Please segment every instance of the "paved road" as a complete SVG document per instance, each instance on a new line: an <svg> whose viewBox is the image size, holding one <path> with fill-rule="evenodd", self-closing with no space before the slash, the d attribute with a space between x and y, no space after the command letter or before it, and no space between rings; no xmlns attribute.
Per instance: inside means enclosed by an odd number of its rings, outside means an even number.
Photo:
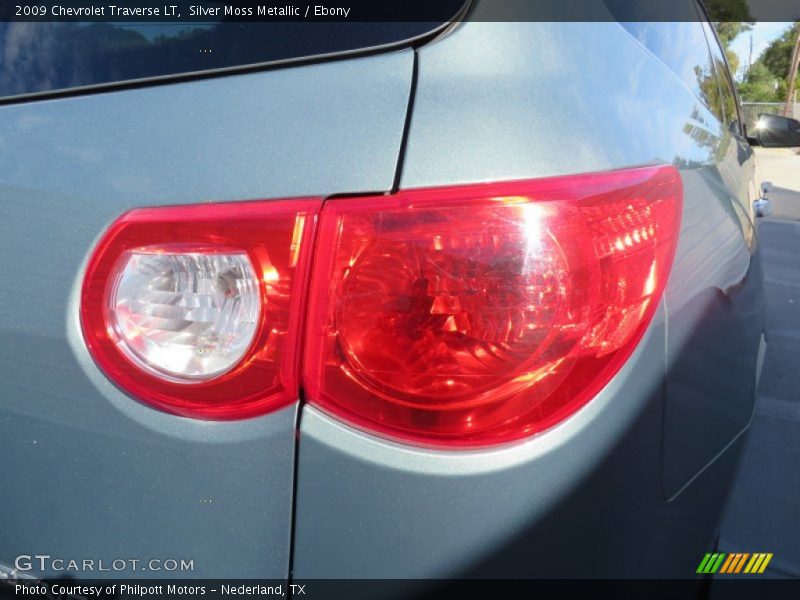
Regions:
<svg viewBox="0 0 800 600"><path fill-rule="evenodd" d="M800 201L798 195L800 191L800 155L796 149L760 149L756 148L756 152L759 166L759 175L762 180L771 181L774 185L774 190L767 196L772 200L774 209L773 219L800 221Z"/></svg>
<svg viewBox="0 0 800 600"><path fill-rule="evenodd" d="M763 179L772 181L776 189L767 196L774 202L774 215L760 224L760 237L764 264L767 305L767 352L747 447L722 528L720 551L771 552L775 554L768 570L771 576L800 578L800 156L789 150L760 150L758 154Z"/></svg>

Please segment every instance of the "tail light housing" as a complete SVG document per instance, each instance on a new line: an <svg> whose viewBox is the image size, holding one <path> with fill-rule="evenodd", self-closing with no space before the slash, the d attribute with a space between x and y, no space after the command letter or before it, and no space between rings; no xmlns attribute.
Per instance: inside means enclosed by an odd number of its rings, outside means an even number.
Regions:
<svg viewBox="0 0 800 600"><path fill-rule="evenodd" d="M444 447L486 446L516 440L548 428L578 410L600 391L628 359L652 319L670 270L678 238L682 200L681 178L673 167L646 167L621 171L545 179L401 191L392 195L331 199L320 209L320 199L200 205L136 210L121 217L103 237L89 263L82 293L81 319L87 344L98 365L121 387L147 403L176 414L203 419L236 419L261 414L297 399L302 385L307 401L336 418L377 435L422 445Z"/></svg>
<svg viewBox="0 0 800 600"><path fill-rule="evenodd" d="M303 199L140 209L125 214L112 225L100 241L88 265L82 290L81 319L87 345L96 362L115 383L146 403L175 414L204 419L237 419L260 414L297 400L299 360L298 349L306 272L319 199Z"/></svg>
<svg viewBox="0 0 800 600"><path fill-rule="evenodd" d="M676 247L683 190L678 172L670 167L654 167L531 181L404 191L392 196L329 201L323 208L312 281L303 380L309 402L348 422L381 435L427 445L469 446L505 443L545 429L573 413L596 395L626 361L649 324L666 282Z"/></svg>

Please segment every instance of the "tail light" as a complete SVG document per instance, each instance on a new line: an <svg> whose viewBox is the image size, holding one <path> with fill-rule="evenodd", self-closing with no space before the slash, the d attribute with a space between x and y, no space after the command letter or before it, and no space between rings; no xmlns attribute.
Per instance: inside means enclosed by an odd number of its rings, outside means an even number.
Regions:
<svg viewBox="0 0 800 600"><path fill-rule="evenodd" d="M262 413L296 400L299 382L298 332L302 318L303 286L316 213L320 205L319 199L202 205L134 210L118 219L101 240L87 268L82 294L81 315L85 339L97 363L118 385L144 401L169 412L197 418L234 419Z"/></svg>
<svg viewBox="0 0 800 600"><path fill-rule="evenodd" d="M337 418L381 436L441 447L490 445L522 438L559 422L588 402L625 363L651 320L667 279L677 242L682 200L681 178L673 167L648 168L537 180L403 191L393 195L331 200L324 204L313 239L319 200L279 201L136 210L120 218L103 238L89 264L82 296L83 331L95 360L120 387L164 410L196 418L231 419L261 414L299 397L299 352L303 352L302 384L309 402ZM306 272L314 243L314 273ZM307 309L308 321L304 338L299 330Z"/></svg>
<svg viewBox="0 0 800 600"><path fill-rule="evenodd" d="M310 298L309 321L304 354L304 384L309 402L355 425L388 437L441 446L485 445L510 441L546 429L583 406L612 378L632 352L654 313L671 265L678 236L682 189L678 172L669 166L540 180L406 191L395 195L326 202L322 212Z"/></svg>

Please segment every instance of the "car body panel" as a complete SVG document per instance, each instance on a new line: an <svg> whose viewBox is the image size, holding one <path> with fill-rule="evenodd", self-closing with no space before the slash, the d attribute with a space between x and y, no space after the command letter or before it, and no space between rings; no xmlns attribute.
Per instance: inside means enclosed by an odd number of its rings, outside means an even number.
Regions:
<svg viewBox="0 0 800 600"><path fill-rule="evenodd" d="M753 409L758 371L758 352L764 324L764 305L761 264L753 221L736 205L748 202L749 189L740 190L745 199L733 197L733 188L723 184L716 172L699 171L684 178L687 194L706 201L685 205L682 237L666 296L669 318L669 370L666 387L664 479L665 495L671 499L748 427ZM737 158L739 141L731 140L731 149L720 164L720 169L725 168L725 161L733 161L744 179L753 172L752 156Z"/></svg>
<svg viewBox="0 0 800 600"><path fill-rule="evenodd" d="M664 307L630 361L598 397L571 418L535 438L504 449L447 455L387 442L343 425L306 404L301 418L294 568L297 577L435 577L456 575L502 577L692 577L698 555L710 549L741 448L748 397L751 403L758 351L760 284L753 223L744 213L752 170L752 155L734 140L713 106L714 71L700 22L653 23L641 39L641 30L616 23L466 22L442 39L418 50L418 77L400 188L544 177L662 163L679 166L684 185L684 214L678 254L666 291ZM721 409L735 415L736 426L722 430L709 444L715 451L686 457L680 450L686 417L675 388L676 366L687 346L714 378L731 377L731 385L747 385ZM706 290L731 294L730 285L739 285L734 307L716 307L725 326L747 328L726 352L743 352L731 373L731 362L715 364L718 336L699 347L692 346L680 313L687 306L707 307ZM679 39L693 44L694 52L674 53L664 62L653 51L681 46ZM572 560L578 551L586 560Z"/></svg>
<svg viewBox="0 0 800 600"><path fill-rule="evenodd" d="M665 345L663 313L658 313L644 340L620 375L595 399L562 424L525 442L490 450L459 451L435 451L392 443L357 431L306 405L303 410L299 453L294 564L295 578L394 578L436 578L480 575L476 565L503 550L520 536L538 536L532 529L546 515L557 511L574 490L599 467L617 443L619 431L648 431L652 437L660 434L660 422L647 417L662 412L661 390L650 385L662 375ZM559 577L570 572L562 554L548 557L554 542L550 540L526 553L525 577ZM655 444L650 455L629 456L630 469L650 476L649 493L660 499L660 480L651 463L660 453ZM595 541L591 530L583 530L584 543L590 548ZM488 576L505 576L492 564L485 570ZM499 559L512 574L516 563ZM620 519L620 539L630 532ZM646 427L633 427L643 419L650 424ZM606 508L598 505L590 511L594 514ZM625 503L614 510L625 511Z"/></svg>
<svg viewBox="0 0 800 600"><path fill-rule="evenodd" d="M21 552L62 557L124 558L193 560L192 577L258 578L535 577L693 577L698 557L711 548L750 418L763 331L763 300L755 216L752 151L726 123L712 41L698 21L646 23L586 22L479 22L476 17L417 49L174 83L0 106L0 237L5 285L0 304L0 435L5 461L0 476L0 564L11 565ZM534 178L653 165L678 166L685 190L679 247L663 300L633 355L597 397L562 423L529 439L491 449L442 451L395 443L348 426L304 401L263 417L228 423L201 422L164 414L131 400L100 372L86 350L78 320L79 285L91 249L110 222L132 207L270 198L380 193L395 189ZM147 577L181 577L188 573L149 571ZM78 576L134 575L127 570Z"/></svg>
<svg viewBox="0 0 800 600"><path fill-rule="evenodd" d="M723 52L711 25L702 23L714 65L708 76L715 75L720 93L719 100L711 103L717 122L717 134L706 142L713 151L713 164L685 177L686 197L696 200L685 204L681 243L675 259L671 284L665 294L669 316L669 370L666 385L664 484L666 497L674 497L747 429L753 410L757 381L760 370L759 355L764 329L764 310L763 279L753 203L756 164L754 153L739 125L741 119L732 93L726 96L724 89L733 90ZM702 82L713 99L712 76Z"/></svg>
<svg viewBox="0 0 800 600"><path fill-rule="evenodd" d="M264 417L236 422L204 422L169 415L141 405L116 388L96 367L85 348L78 320L78 295L85 262L96 240L111 221L133 207L388 190L394 181L413 73L413 51L405 50L389 54L295 68L0 107L0 244L4 285L0 305L0 441L4 466L0 473L0 563L13 566L16 555L43 553L56 557L112 560L119 558L194 560L194 570L187 572L148 571L145 576L285 578L288 574L293 482L296 404ZM122 571L69 573L85 577L132 575L129 567Z"/></svg>

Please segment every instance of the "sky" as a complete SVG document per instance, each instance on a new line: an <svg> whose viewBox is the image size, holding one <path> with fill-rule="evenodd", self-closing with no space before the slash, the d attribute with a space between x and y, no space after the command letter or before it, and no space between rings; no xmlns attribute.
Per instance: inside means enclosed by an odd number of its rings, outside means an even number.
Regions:
<svg viewBox="0 0 800 600"><path fill-rule="evenodd" d="M753 25L752 30L741 34L731 43L731 49L739 56L740 62L739 70L735 76L738 81L742 77L747 66L749 58L751 33L753 41L753 61L755 61L766 48L787 29L792 26L792 22L758 22Z"/></svg>

